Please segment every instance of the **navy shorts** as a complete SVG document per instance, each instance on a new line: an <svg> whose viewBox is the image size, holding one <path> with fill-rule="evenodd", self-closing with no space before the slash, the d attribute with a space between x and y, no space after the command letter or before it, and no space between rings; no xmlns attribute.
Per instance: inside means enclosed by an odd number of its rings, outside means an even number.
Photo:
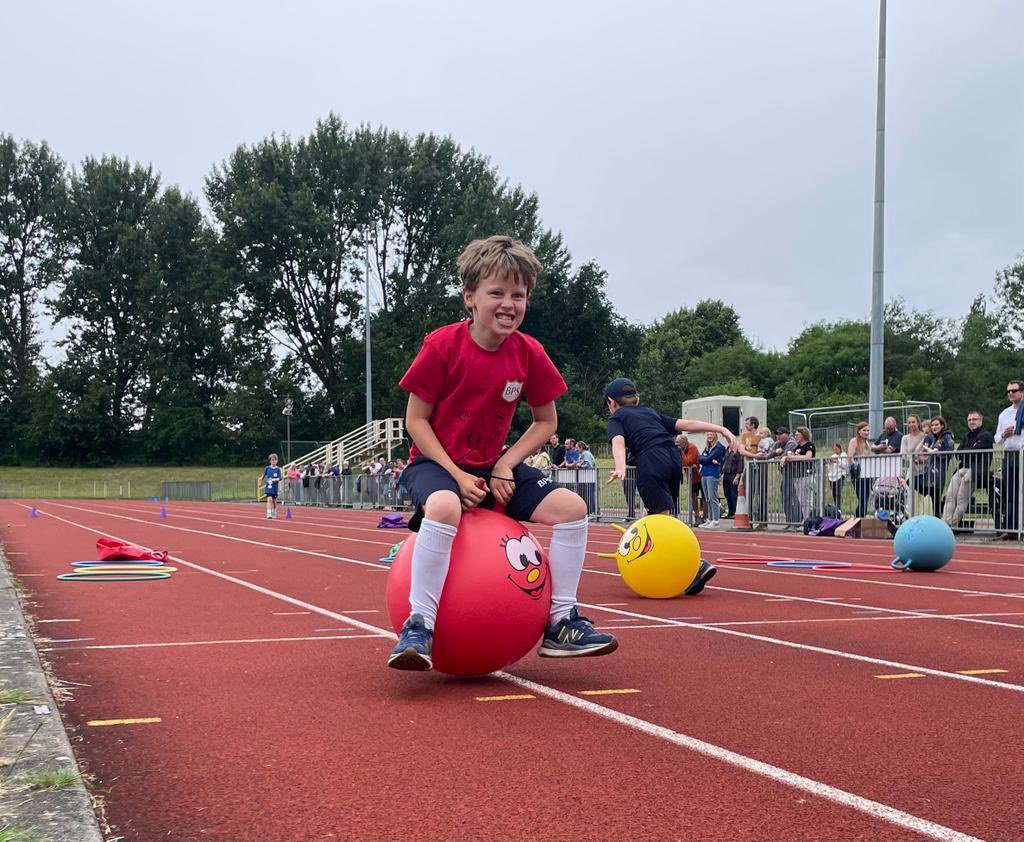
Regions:
<svg viewBox="0 0 1024 842"><path fill-rule="evenodd" d="M682 480L682 464L678 449L674 445L670 448L661 447L648 451L637 458L636 483L637 490L647 510L652 513L676 513L678 509L678 500L680 484Z"/></svg>
<svg viewBox="0 0 1024 842"><path fill-rule="evenodd" d="M459 496L458 484L449 472L434 460L420 456L407 466L402 475L402 480L407 487L416 510L408 525L411 531L417 531L423 516L423 507L430 494L442 490L448 490ZM546 496L562 486L539 470L521 463L512 470L516 489L505 509L507 516L520 521L529 521L537 507ZM491 474L488 468L463 467L466 472L480 477L489 482ZM489 491L479 506L493 510L496 500Z"/></svg>

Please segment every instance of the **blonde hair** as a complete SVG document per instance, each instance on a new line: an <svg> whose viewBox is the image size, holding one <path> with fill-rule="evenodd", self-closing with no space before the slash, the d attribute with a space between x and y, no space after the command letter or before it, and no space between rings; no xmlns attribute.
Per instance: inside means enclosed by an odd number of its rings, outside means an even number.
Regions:
<svg viewBox="0 0 1024 842"><path fill-rule="evenodd" d="M475 291L483 279L496 275L525 286L528 294L533 290L542 265L530 248L521 242L504 235L496 235L483 239L474 240L462 251L457 260L458 271L464 290Z"/></svg>
<svg viewBox="0 0 1024 842"><path fill-rule="evenodd" d="M808 442L812 440L812 435L810 429L804 426L799 426L795 428L795 432L800 433L804 439Z"/></svg>
<svg viewBox="0 0 1024 842"><path fill-rule="evenodd" d="M640 402L640 397L637 393L632 395L624 395L618 398L612 399L620 406L637 406Z"/></svg>

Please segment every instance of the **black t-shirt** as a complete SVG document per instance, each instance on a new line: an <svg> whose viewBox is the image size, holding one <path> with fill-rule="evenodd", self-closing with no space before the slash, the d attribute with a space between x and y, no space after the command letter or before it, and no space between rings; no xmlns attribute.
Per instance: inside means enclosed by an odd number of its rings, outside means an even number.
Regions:
<svg viewBox="0 0 1024 842"><path fill-rule="evenodd" d="M558 466L565 460L566 450L563 444L559 444L552 449L551 456L551 460L552 466Z"/></svg>
<svg viewBox="0 0 1024 842"><path fill-rule="evenodd" d="M816 455L816 448L812 441L808 441L803 444L796 447L794 452L803 456L809 454L813 460ZM813 473L813 464L810 460L806 462L800 462L794 463L800 467L802 473L809 475Z"/></svg>
<svg viewBox="0 0 1024 842"><path fill-rule="evenodd" d="M899 453L901 447L902 435L897 429L892 432L884 432L876 438L875 443L877 445L885 444L892 448L894 453Z"/></svg>
<svg viewBox="0 0 1024 842"><path fill-rule="evenodd" d="M633 453L637 459L642 459L644 454L656 448L675 447L674 440L676 419L663 415L652 408L641 406L621 406L609 419L606 426L607 437L610 442L615 436L620 435L624 437L627 449Z"/></svg>

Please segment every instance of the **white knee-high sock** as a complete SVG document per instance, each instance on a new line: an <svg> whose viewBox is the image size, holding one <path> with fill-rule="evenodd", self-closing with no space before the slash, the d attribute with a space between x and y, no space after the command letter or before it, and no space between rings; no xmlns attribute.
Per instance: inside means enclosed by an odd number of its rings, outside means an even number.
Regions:
<svg viewBox="0 0 1024 842"><path fill-rule="evenodd" d="M589 522L586 517L578 521L554 525L549 551L549 563L552 580L552 602L549 618L552 623L556 623L567 616L576 604L577 590L584 563Z"/></svg>
<svg viewBox="0 0 1024 842"><path fill-rule="evenodd" d="M450 564L451 550L457 531L455 527L423 518L414 544L411 562L411 579L410 598L411 612L422 614L427 629L434 629L439 601Z"/></svg>

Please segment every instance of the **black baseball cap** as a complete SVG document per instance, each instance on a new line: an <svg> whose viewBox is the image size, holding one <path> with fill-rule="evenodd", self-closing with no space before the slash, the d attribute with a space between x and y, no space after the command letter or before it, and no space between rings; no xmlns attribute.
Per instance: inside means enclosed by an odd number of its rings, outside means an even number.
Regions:
<svg viewBox="0 0 1024 842"><path fill-rule="evenodd" d="M633 381L627 378L621 377L613 380L605 387L603 394L604 399L612 398L617 401L624 397L637 395L637 390Z"/></svg>
<svg viewBox="0 0 1024 842"><path fill-rule="evenodd" d="M775 431L777 435L780 434L784 433L788 434L790 432L788 428L784 426L779 426Z"/></svg>

